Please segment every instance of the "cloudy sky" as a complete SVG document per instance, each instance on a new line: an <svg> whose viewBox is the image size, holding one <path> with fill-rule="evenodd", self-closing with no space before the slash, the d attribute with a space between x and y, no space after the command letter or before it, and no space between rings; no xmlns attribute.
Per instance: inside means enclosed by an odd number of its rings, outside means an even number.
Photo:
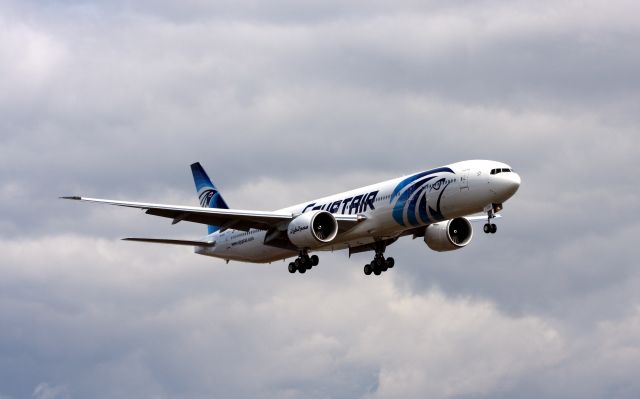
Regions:
<svg viewBox="0 0 640 399"><path fill-rule="evenodd" d="M279 0L163 1L0 0L0 398L426 398L640 398L640 271L637 263L640 204L638 151L640 147L640 4L636 1L391 1ZM422 241L404 238L387 250L398 266L379 278L361 274L371 255L323 254L320 267L309 273L289 275L285 263L263 265L230 264L192 254L190 249L120 242L126 236L197 238L205 232L202 226L149 217L138 211L57 200L65 194L198 205L188 165L201 160L232 207L267 210L450 162L475 158L500 160L511 164L524 178L520 192L507 203L496 236L477 234L468 248L444 255L430 251Z"/></svg>

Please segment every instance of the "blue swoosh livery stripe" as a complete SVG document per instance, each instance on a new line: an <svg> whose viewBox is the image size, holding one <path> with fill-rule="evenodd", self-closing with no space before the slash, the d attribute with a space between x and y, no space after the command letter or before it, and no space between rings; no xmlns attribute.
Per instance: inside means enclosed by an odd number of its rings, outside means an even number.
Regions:
<svg viewBox="0 0 640 399"><path fill-rule="evenodd" d="M426 191L427 183L436 177L440 173L450 173L455 174L452 169L446 167L442 167L418 173L402 180L395 188L391 196L390 203L395 202L392 212L393 219L400 225L405 226L404 215L406 214L409 225L413 226L417 226L421 223L429 223L430 219L442 219L442 214L440 208L440 200L444 191L447 186L443 187L438 199L437 210L430 208L427 211L426 196ZM435 217L429 218L428 211ZM419 222L416 212L418 212L421 220Z"/></svg>

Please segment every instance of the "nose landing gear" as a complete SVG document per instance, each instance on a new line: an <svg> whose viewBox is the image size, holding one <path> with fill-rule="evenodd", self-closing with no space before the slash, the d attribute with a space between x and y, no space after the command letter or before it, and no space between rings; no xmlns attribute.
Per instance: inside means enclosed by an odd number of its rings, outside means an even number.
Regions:
<svg viewBox="0 0 640 399"><path fill-rule="evenodd" d="M491 220L496 217L495 214L494 205L492 205L492 207L487 211L488 219L487 223L483 226L483 231L487 234L494 234L497 232L497 228L496 224L492 223Z"/></svg>
<svg viewBox="0 0 640 399"><path fill-rule="evenodd" d="M497 227L495 224L491 223L486 223L483 228L483 231L488 234L495 234L497 231Z"/></svg>

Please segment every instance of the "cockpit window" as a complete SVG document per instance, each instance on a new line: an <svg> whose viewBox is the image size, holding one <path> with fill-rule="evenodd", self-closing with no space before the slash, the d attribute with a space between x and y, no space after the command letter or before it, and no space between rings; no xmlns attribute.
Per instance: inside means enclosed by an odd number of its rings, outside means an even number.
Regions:
<svg viewBox="0 0 640 399"><path fill-rule="evenodd" d="M491 175L500 174L498 173L503 173L512 172L512 170L508 168L499 168L495 169L492 169L490 173Z"/></svg>

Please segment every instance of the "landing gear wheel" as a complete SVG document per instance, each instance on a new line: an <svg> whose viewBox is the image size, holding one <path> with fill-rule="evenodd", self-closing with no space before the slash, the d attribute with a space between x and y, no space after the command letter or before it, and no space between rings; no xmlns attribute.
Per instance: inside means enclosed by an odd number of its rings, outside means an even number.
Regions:
<svg viewBox="0 0 640 399"><path fill-rule="evenodd" d="M486 223L483 228L484 233L488 234L492 232L491 231L492 229L490 224L488 223Z"/></svg>
<svg viewBox="0 0 640 399"><path fill-rule="evenodd" d="M490 227L490 232L491 234L495 234L497 231L497 225L493 224L491 224Z"/></svg>
<svg viewBox="0 0 640 399"><path fill-rule="evenodd" d="M394 258L390 257L386 259L386 267L390 269L394 267L395 263L395 262Z"/></svg>
<svg viewBox="0 0 640 399"><path fill-rule="evenodd" d="M385 272L394 267L395 263L394 259L390 257L385 259L384 254L386 247L386 243L383 241L378 241L375 245L375 255L373 260L370 264L365 266L365 274L369 275L371 272L376 275L379 275Z"/></svg>
<svg viewBox="0 0 640 399"><path fill-rule="evenodd" d="M296 270L301 273L305 273L308 269L309 270L314 266L315 266L319 263L319 259L317 255L309 256L307 251L301 251L299 256L289 266L289 271L294 274Z"/></svg>

